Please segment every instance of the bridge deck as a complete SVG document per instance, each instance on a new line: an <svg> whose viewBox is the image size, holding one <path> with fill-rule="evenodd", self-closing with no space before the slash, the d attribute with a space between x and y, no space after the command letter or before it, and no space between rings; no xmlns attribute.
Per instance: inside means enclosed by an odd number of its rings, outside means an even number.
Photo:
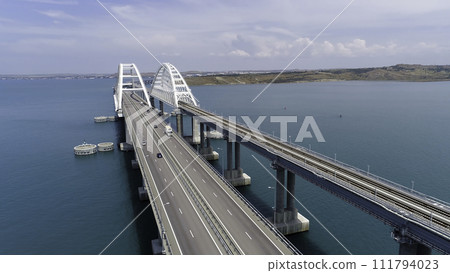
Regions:
<svg viewBox="0 0 450 273"><path fill-rule="evenodd" d="M274 161L279 165L288 169L310 181L315 183L331 192L381 219L386 223L399 228L407 228L405 234L418 241L446 253L450 253L450 208L449 204L420 193L414 192L394 183L363 172L353 167L337 162L299 146L291 145L276 139L271 136L255 132L245 126L235 123L195 106L180 102L180 108L187 113L197 116L199 120L220 131L223 130L239 141L246 138L242 143Z"/></svg>
<svg viewBox="0 0 450 273"><path fill-rule="evenodd" d="M154 124L161 124L155 111L145 112L148 106L142 103L140 99L134 98L132 94L124 94L123 108L127 124L132 134L133 142L141 170L148 183L147 189L152 190L151 197L157 197L154 205L159 212L162 226L169 242L172 253L179 254L295 254L294 250L288 247L285 238L274 232L271 226L233 191L209 165L182 139L176 134L169 138L164 134L164 125L154 128ZM157 158L156 153L161 153L163 158ZM145 128L141 133L139 127Z"/></svg>

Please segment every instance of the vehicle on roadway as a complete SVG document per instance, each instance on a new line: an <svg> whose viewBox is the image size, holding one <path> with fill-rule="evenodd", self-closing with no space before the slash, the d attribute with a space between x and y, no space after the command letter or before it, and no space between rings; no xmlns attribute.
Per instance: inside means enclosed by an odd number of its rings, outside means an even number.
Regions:
<svg viewBox="0 0 450 273"><path fill-rule="evenodd" d="M170 137L172 136L173 132L173 131L170 125L166 125L165 128L165 133Z"/></svg>
<svg viewBox="0 0 450 273"><path fill-rule="evenodd" d="M157 158L162 158L162 154L161 153L157 153Z"/></svg>

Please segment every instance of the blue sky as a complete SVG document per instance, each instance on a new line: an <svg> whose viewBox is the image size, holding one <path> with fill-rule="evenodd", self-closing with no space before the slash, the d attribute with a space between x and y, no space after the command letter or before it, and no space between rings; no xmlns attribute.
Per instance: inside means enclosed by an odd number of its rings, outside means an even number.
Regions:
<svg viewBox="0 0 450 273"><path fill-rule="evenodd" d="M313 40L316 36L351 0L266 0L250 1L224 0L220 1L192 0L132 0L128 1L100 0L138 39L161 62L171 62L181 71L193 70L210 71L237 70L282 69ZM157 71L159 64L96 0L0 0L0 74L91 73L114 73L119 63L134 62L142 72ZM289 68L304 69L383 66L401 63L450 64L450 1L444 0L411 1L403 0L355 0L345 12L334 21Z"/></svg>

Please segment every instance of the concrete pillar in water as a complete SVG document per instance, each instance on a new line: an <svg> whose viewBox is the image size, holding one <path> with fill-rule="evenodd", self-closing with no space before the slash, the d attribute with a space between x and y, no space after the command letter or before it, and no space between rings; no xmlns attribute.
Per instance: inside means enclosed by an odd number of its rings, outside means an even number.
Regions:
<svg viewBox="0 0 450 273"><path fill-rule="evenodd" d="M164 115L164 105L163 101L160 100L159 103L159 107L162 115L163 113Z"/></svg>
<svg viewBox="0 0 450 273"><path fill-rule="evenodd" d="M155 104L154 97L150 96L150 104L152 105L150 105L153 109L155 106Z"/></svg>
<svg viewBox="0 0 450 273"><path fill-rule="evenodd" d="M285 169L279 166L277 166L276 173L277 180L276 187L276 192L275 209L276 213L275 214L275 223L282 223L284 220L284 206L285 186L284 188L285 180Z"/></svg>
<svg viewBox="0 0 450 273"><path fill-rule="evenodd" d="M192 144L200 144L200 123L198 119L194 118L194 116L192 116Z"/></svg>
<svg viewBox="0 0 450 273"><path fill-rule="evenodd" d="M206 138L206 148L210 148L211 146L210 142L210 138L208 136L208 132L210 131L210 127L206 125L206 133L207 131Z"/></svg>
<svg viewBox="0 0 450 273"><path fill-rule="evenodd" d="M238 170L241 168L240 165L240 144L239 142L235 142L235 169Z"/></svg>
<svg viewBox="0 0 450 273"><path fill-rule="evenodd" d="M204 147L205 136L204 135L204 124L202 123L200 123L200 149L203 149Z"/></svg>
<svg viewBox="0 0 450 273"><path fill-rule="evenodd" d="M420 243L407 236L407 227L402 227L404 228L397 228L392 232L392 236L399 244L399 255L430 255L431 253L431 248Z"/></svg>
<svg viewBox="0 0 450 273"><path fill-rule="evenodd" d="M227 143L227 170L230 171L232 170L232 147L233 143L232 142L228 140Z"/></svg>
<svg viewBox="0 0 450 273"><path fill-rule="evenodd" d="M287 197L287 210L292 211L296 210L295 207L295 197L294 199L295 193L295 174L290 171L288 171L287 174Z"/></svg>
<svg viewBox="0 0 450 273"><path fill-rule="evenodd" d="M182 138L183 136L183 114L179 113L181 114L176 114L177 128L177 132Z"/></svg>

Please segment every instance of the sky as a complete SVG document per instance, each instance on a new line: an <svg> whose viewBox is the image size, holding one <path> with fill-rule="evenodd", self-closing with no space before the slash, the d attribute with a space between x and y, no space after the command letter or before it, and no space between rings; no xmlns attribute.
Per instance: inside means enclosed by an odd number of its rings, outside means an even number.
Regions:
<svg viewBox="0 0 450 273"><path fill-rule="evenodd" d="M260 0L256 1L218 0L60 0L0 0L0 74L96 73L115 73L119 63L135 63L141 72L156 72L161 63L170 62L182 71L276 70L287 69L318 69L389 66L401 63L414 64L450 64L450 1L446 0L329 0Z"/></svg>

